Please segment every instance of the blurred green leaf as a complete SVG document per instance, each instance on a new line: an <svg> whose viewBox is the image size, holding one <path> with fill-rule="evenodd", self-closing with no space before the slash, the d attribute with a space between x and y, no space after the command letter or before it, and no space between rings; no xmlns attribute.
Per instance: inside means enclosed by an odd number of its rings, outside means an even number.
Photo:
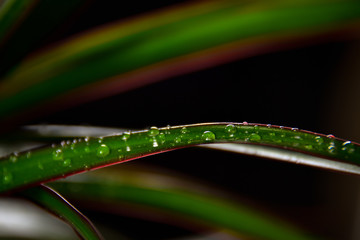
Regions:
<svg viewBox="0 0 360 240"><path fill-rule="evenodd" d="M44 186L40 186L36 187L30 188L18 193L18 195L29 200L53 214L70 225L82 239L103 239L99 232L96 229L90 221L60 195L56 192L48 187Z"/></svg>
<svg viewBox="0 0 360 240"><path fill-rule="evenodd" d="M270 45L288 38L293 39L322 34L341 29L349 29L350 34L359 28L360 1L310 1L304 0L291 2L283 1L270 2L266 1L245 2L240 1L203 2L191 4L121 23L116 23L69 40L43 53L28 59L3 79L0 88L0 117L5 118L39 104L43 104L50 99L59 101L62 105L71 105L123 91L170 76L198 69L248 54L257 46Z"/></svg>
<svg viewBox="0 0 360 240"><path fill-rule="evenodd" d="M175 180L170 177L164 176L162 177L155 174L147 175L140 172L132 171L128 172L124 171L103 171L100 175L98 171L93 173L80 176L64 181L59 181L50 183L51 186L72 200L89 205L97 206L97 211L101 211L102 206L107 206L106 209L112 209L115 213L117 208L128 208L132 206L145 214L148 208L174 215L175 218L182 219L190 224L198 224L212 227L213 228L233 232L239 236L244 236L257 239L272 239L277 240L284 239L314 239L308 234L306 234L281 221L260 212L233 202L222 199L217 195L213 195L209 193L194 191L194 186L190 186L179 179Z"/></svg>

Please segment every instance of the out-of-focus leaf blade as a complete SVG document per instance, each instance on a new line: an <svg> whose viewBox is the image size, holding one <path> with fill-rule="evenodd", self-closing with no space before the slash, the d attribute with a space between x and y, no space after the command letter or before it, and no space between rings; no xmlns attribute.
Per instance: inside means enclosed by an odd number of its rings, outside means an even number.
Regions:
<svg viewBox="0 0 360 240"><path fill-rule="evenodd" d="M159 176L153 174L149 176L135 172L130 172L127 177L121 176L121 171L105 171L101 174L87 174L82 178L80 176L71 180L54 182L49 185L61 192L70 199L96 206L105 206L112 206L114 212L117 204L127 204L133 205L145 211L144 207L148 207L175 215L175 218L183 217L187 221L193 224L208 225L208 226L226 230L240 235L258 239L313 239L310 235L302 232L287 224L260 212L233 202L222 199L217 196L202 192L198 192L179 179L175 180L169 177L163 179Z"/></svg>
<svg viewBox="0 0 360 240"><path fill-rule="evenodd" d="M0 46L2 46L3 45L5 41L7 36L9 36L20 23L30 11L33 6L38 2L36 1L26 1L10 0L6 0L1 4L0 9Z"/></svg>
<svg viewBox="0 0 360 240"><path fill-rule="evenodd" d="M39 47L42 42L57 30L58 30L60 26L66 22L70 15L82 5L88 1L84 0L64 1L33 0L29 1L15 0L7 0L0 9L0 76L2 76L21 60L36 47Z"/></svg>
<svg viewBox="0 0 360 240"><path fill-rule="evenodd" d="M71 90L75 90L62 99L61 105L74 104L94 98L113 94L169 76L195 70L209 65L205 61L214 61L219 64L223 56L219 58L219 52L226 52L241 55L237 50L238 48L249 51L254 46L272 44L290 36L294 39L308 35L312 36L321 33L326 33L348 27L353 30L359 28L360 10L360 1L305 1L294 1L296 2L280 1L273 2L263 1L248 2L237 1L205 2L157 13L127 22L115 24L83 35L69 40L50 50L26 61L9 75L4 78L0 86L0 117L4 118L50 99L56 99ZM169 65L181 65L180 69L169 69ZM201 59L205 56L201 63L191 61ZM95 84L98 80L104 80L99 85ZM90 85L86 88L78 89L86 85ZM96 88L96 95L92 92ZM191 64L186 64L190 59Z"/></svg>
<svg viewBox="0 0 360 240"><path fill-rule="evenodd" d="M48 187L44 186L38 186L23 191L17 194L29 200L53 214L70 225L75 231L82 239L103 239L101 235L90 221L72 205L56 192Z"/></svg>
<svg viewBox="0 0 360 240"><path fill-rule="evenodd" d="M327 159L340 162L345 162L351 165L359 166L360 146L356 143L339 139L332 136L327 136L310 132L276 126L242 123L205 123L199 124L160 128L154 127L148 130L97 138L82 138L71 141L64 141L59 144L27 152L14 154L0 159L0 192L5 192L33 184L67 176L73 174L127 161L138 158L184 147L207 143L216 143L235 142L268 146L287 149L293 151L297 151ZM359 174L355 167L353 173Z"/></svg>

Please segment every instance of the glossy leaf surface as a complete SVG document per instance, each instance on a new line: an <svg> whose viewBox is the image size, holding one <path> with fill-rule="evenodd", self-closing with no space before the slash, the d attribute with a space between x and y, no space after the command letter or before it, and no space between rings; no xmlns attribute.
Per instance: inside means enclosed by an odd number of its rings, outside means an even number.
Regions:
<svg viewBox="0 0 360 240"><path fill-rule="evenodd" d="M73 174L146 156L197 144L210 143L238 142L243 143L258 144L298 151L341 162L346 162L355 166L359 165L360 148L358 144L338 139L331 135L327 136L300 130L276 126L241 123L207 123L199 124L160 128L154 127L144 131L128 132L118 135L96 138L82 138L71 141L64 141L59 144L32 151L10 155L0 160L0 180L2 180L0 191L5 192L29 185L67 176Z"/></svg>

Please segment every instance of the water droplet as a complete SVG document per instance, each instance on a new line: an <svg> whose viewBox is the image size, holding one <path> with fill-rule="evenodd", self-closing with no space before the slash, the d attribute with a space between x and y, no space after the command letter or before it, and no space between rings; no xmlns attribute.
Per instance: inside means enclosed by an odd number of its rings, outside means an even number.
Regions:
<svg viewBox="0 0 360 240"><path fill-rule="evenodd" d="M266 128L271 128L272 125L270 124L265 125L268 127Z"/></svg>
<svg viewBox="0 0 360 240"><path fill-rule="evenodd" d="M12 179L13 179L12 174L5 169L4 168L3 175L3 182L4 184L8 184L11 183Z"/></svg>
<svg viewBox="0 0 360 240"><path fill-rule="evenodd" d="M293 138L298 140L302 140L302 137L298 135L294 136Z"/></svg>
<svg viewBox="0 0 360 240"><path fill-rule="evenodd" d="M41 162L37 162L39 163L37 165L39 169L43 170L44 168Z"/></svg>
<svg viewBox="0 0 360 240"><path fill-rule="evenodd" d="M320 146L323 142L324 144L324 139L320 136L316 136L315 139L315 140Z"/></svg>
<svg viewBox="0 0 360 240"><path fill-rule="evenodd" d="M12 156L11 154L9 160L13 163L15 163L16 162L18 158L18 154L17 153L13 153Z"/></svg>
<svg viewBox="0 0 360 240"><path fill-rule="evenodd" d="M299 130L298 128L292 128L291 130L295 132Z"/></svg>
<svg viewBox="0 0 360 240"><path fill-rule="evenodd" d="M99 137L98 139L98 143L102 143L103 141L103 137Z"/></svg>
<svg viewBox="0 0 360 240"><path fill-rule="evenodd" d="M190 131L185 127L184 127L180 130L181 134L186 134Z"/></svg>
<svg viewBox="0 0 360 240"><path fill-rule="evenodd" d="M305 145L305 149L310 150L314 149L313 148L313 146L309 144L310 145Z"/></svg>
<svg viewBox="0 0 360 240"><path fill-rule="evenodd" d="M280 129L284 129L284 126L279 126Z"/></svg>
<svg viewBox="0 0 360 240"><path fill-rule="evenodd" d="M70 150L75 150L76 146L76 143L72 143L70 147L72 149Z"/></svg>
<svg viewBox="0 0 360 240"><path fill-rule="evenodd" d="M260 141L261 140L261 136L255 133L252 133L249 138L250 141Z"/></svg>
<svg viewBox="0 0 360 240"><path fill-rule="evenodd" d="M123 150L122 149L118 149L118 159L121 160L124 158Z"/></svg>
<svg viewBox="0 0 360 240"><path fill-rule="evenodd" d="M84 141L88 143L90 141L90 137L86 137L85 136Z"/></svg>
<svg viewBox="0 0 360 240"><path fill-rule="evenodd" d="M248 125L248 122L245 121L241 124L245 125Z"/></svg>
<svg viewBox="0 0 360 240"><path fill-rule="evenodd" d="M110 151L109 147L107 145L103 144L101 144L97 149L97 156L100 157L107 157L105 156L109 155Z"/></svg>
<svg viewBox="0 0 360 240"><path fill-rule="evenodd" d="M54 161L55 160L62 160L63 158L63 153L62 149L58 148L60 149L57 149L52 153Z"/></svg>
<svg viewBox="0 0 360 240"><path fill-rule="evenodd" d="M225 128L225 132L231 134L232 136L235 132L236 134L237 129L236 128L233 124L228 124Z"/></svg>
<svg viewBox="0 0 360 240"><path fill-rule="evenodd" d="M351 141L347 141L343 143L342 146L341 150L345 151L350 154L354 153L355 152L355 148L354 143L353 145Z"/></svg>
<svg viewBox="0 0 360 240"><path fill-rule="evenodd" d="M60 145L64 147L66 144L66 142L65 141L61 141Z"/></svg>
<svg viewBox="0 0 360 240"><path fill-rule="evenodd" d="M158 147L159 145L155 138L153 140L153 147Z"/></svg>
<svg viewBox="0 0 360 240"><path fill-rule="evenodd" d="M170 133L171 126L169 125L167 125L165 129L165 134L170 134L171 132Z"/></svg>
<svg viewBox="0 0 360 240"><path fill-rule="evenodd" d="M159 139L160 143L160 144L164 144L166 142L166 138L164 133L160 133L157 137Z"/></svg>
<svg viewBox="0 0 360 240"><path fill-rule="evenodd" d="M182 139L179 137L177 137L174 139L175 143L181 143Z"/></svg>
<svg viewBox="0 0 360 240"><path fill-rule="evenodd" d="M335 142L330 142L328 148L328 152L332 154L335 154L337 151L335 144Z"/></svg>
<svg viewBox="0 0 360 240"><path fill-rule="evenodd" d="M131 134L131 133L129 130L128 132L124 132L122 136L122 140L126 141L130 138Z"/></svg>
<svg viewBox="0 0 360 240"><path fill-rule="evenodd" d="M128 144L126 147L126 151L129 152L131 151L131 148Z"/></svg>
<svg viewBox="0 0 360 240"><path fill-rule="evenodd" d="M153 137L157 136L160 132L158 128L154 126L152 127L148 130L148 136Z"/></svg>
<svg viewBox="0 0 360 240"><path fill-rule="evenodd" d="M91 151L91 150L89 146L86 146L84 149L84 150L86 153L90 153Z"/></svg>
<svg viewBox="0 0 360 240"><path fill-rule="evenodd" d="M214 141L216 138L215 134L213 132L209 131L205 131L202 135L202 139L206 141Z"/></svg>
<svg viewBox="0 0 360 240"><path fill-rule="evenodd" d="M331 134L327 135L328 138L335 138L335 136Z"/></svg>
<svg viewBox="0 0 360 240"><path fill-rule="evenodd" d="M333 145L329 145L328 148L329 153L334 154L336 153L336 147Z"/></svg>
<svg viewBox="0 0 360 240"><path fill-rule="evenodd" d="M65 159L63 162L63 166L71 166L71 159L67 158L69 159Z"/></svg>

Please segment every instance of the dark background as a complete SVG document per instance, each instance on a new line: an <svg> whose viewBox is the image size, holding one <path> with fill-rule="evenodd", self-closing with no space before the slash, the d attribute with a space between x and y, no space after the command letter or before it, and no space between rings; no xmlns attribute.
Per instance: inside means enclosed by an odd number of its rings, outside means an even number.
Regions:
<svg viewBox="0 0 360 240"><path fill-rule="evenodd" d="M271 53L240 60L212 68L176 77L131 91L55 113L32 121L26 124L74 124L143 129L152 126L176 125L205 122L249 122L289 126L326 134L333 134L337 137L360 141L358 101L360 54L359 42L353 41L329 41ZM169 169L192 177L232 193L237 198L246 200L308 230L331 239L357 239L360 235L354 228L356 224L359 181L359 177L276 161L207 150L191 149L184 149L126 163L130 165L143 164ZM40 44L40 48L61 40L71 35L103 24L154 10L184 1L152 1L140 3L136 1L124 3L117 2L89 1L88 5L78 10L71 19L71 24L55 32ZM156 239L187 235L188 231L146 221L110 215L106 215L109 226L117 228L115 222L122 225L126 235L140 240L149 235ZM95 223L100 214L83 209ZM140 231L133 229L134 224L144 230Z"/></svg>

